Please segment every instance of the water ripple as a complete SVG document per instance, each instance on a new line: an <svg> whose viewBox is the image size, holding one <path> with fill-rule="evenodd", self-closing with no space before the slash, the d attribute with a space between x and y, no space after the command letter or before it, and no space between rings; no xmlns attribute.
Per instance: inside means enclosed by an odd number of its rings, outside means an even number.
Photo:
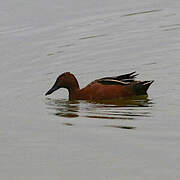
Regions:
<svg viewBox="0 0 180 180"><path fill-rule="evenodd" d="M61 117L71 118L84 117L93 119L112 120L138 120L136 119L151 117L151 113L152 101L148 99L132 100L125 101L118 104L108 104L96 103L84 101L73 101L63 100L65 99L60 100L48 98L47 97L45 102L46 104L50 114Z"/></svg>
<svg viewBox="0 0 180 180"><path fill-rule="evenodd" d="M162 9L156 9L154 10L144 11L131 13L123 15L124 16L132 16L136 15L145 14L156 12L162 11Z"/></svg>

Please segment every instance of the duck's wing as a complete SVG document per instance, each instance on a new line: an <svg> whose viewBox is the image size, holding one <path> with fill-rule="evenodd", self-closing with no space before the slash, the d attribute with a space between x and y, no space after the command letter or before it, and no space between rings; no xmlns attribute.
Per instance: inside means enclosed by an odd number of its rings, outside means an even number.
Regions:
<svg viewBox="0 0 180 180"><path fill-rule="evenodd" d="M99 79L101 80L108 79L117 80L125 82L129 82L134 81L135 77L139 74L136 74L135 70L134 72L122 75L110 77L106 77Z"/></svg>
<svg viewBox="0 0 180 180"><path fill-rule="evenodd" d="M131 83L129 82L125 82L120 80L110 79L106 78L108 79L99 79L95 81L95 82L106 85L128 85Z"/></svg>
<svg viewBox="0 0 180 180"><path fill-rule="evenodd" d="M134 74L137 72L133 72L131 73L125 74L123 75L110 77L106 77L99 79L95 80L95 82L96 82L107 85L128 85L133 82L134 82L135 77L139 74Z"/></svg>
<svg viewBox="0 0 180 180"><path fill-rule="evenodd" d="M138 74L135 73L137 72L134 72L130 73L118 76L111 77L107 77L99 79L96 80L89 84L91 85L95 83L99 83L105 85L118 85L125 86L129 85L129 86L133 91L134 89L135 94L138 95L142 95L146 94L147 91L149 87L154 81L136 81L135 78Z"/></svg>

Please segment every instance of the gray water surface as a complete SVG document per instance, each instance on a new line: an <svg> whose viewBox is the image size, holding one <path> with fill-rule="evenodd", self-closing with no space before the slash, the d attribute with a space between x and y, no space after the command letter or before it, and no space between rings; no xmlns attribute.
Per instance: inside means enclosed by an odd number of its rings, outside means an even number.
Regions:
<svg viewBox="0 0 180 180"><path fill-rule="evenodd" d="M42 180L79 179L148 180L173 180L180 179L180 157L179 153L180 143L180 97L179 93L180 85L180 4L178 0L170 1L166 0L150 1L135 0L129 1L116 0L108 1L85 1L81 0L73 1L62 0L58 1L34 0L29 1L17 0L11 1L1 1L0 15L0 110L0 178L4 180ZM82 101L72 102L68 101L68 92L62 89L47 97L43 95L53 84L58 75L67 71L72 72L77 78L81 87L98 78L137 71L139 80L155 80L149 90L149 100L140 104L123 106L93 103Z"/></svg>

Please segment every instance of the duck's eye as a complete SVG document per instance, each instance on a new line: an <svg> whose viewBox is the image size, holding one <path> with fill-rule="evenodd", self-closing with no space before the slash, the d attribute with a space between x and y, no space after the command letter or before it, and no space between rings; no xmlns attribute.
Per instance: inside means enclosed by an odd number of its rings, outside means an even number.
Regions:
<svg viewBox="0 0 180 180"><path fill-rule="evenodd" d="M65 78L62 76L61 76L57 79L61 81Z"/></svg>

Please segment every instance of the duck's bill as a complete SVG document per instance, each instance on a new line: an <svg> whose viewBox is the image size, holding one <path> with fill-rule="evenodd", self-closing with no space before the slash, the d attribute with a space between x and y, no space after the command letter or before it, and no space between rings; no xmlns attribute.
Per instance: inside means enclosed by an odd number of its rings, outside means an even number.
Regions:
<svg viewBox="0 0 180 180"><path fill-rule="evenodd" d="M59 87L53 86L49 91L45 93L46 96L51 94L55 91L59 89Z"/></svg>

